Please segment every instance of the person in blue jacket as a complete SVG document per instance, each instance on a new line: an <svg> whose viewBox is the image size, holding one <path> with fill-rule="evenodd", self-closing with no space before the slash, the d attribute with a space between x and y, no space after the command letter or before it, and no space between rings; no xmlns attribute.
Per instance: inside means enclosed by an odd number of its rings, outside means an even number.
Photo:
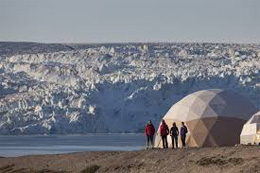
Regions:
<svg viewBox="0 0 260 173"><path fill-rule="evenodd" d="M186 135L188 132L187 128L184 123L183 121L182 124L181 122L182 126L180 130L180 134L182 143L182 147L185 147L186 145Z"/></svg>

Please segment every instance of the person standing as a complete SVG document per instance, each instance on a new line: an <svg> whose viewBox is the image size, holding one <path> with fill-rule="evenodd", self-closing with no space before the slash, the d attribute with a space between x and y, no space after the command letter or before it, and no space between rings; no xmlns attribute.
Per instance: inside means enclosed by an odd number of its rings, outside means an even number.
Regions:
<svg viewBox="0 0 260 173"><path fill-rule="evenodd" d="M178 140L179 130L175 122L174 122L170 130L170 135L172 139L172 147L174 150L174 143L176 147L177 150L178 148Z"/></svg>
<svg viewBox="0 0 260 173"><path fill-rule="evenodd" d="M151 120L149 120L148 123L145 128L145 133L147 137L146 149L147 148L148 149L151 143L151 147L154 148L154 142L153 140L155 132L155 129L153 125Z"/></svg>
<svg viewBox="0 0 260 173"><path fill-rule="evenodd" d="M185 122L180 123L182 124L181 130L180 130L182 145L182 147L185 147L186 145L186 135L188 132L187 128L184 123Z"/></svg>
<svg viewBox="0 0 260 173"><path fill-rule="evenodd" d="M169 129L167 125L163 119L160 126L160 135L162 139L163 144L163 148L168 148L167 136L169 133Z"/></svg>

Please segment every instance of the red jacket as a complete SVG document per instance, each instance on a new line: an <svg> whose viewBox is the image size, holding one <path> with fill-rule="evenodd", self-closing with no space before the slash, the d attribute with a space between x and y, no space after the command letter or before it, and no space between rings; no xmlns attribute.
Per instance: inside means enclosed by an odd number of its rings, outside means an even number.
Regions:
<svg viewBox="0 0 260 173"><path fill-rule="evenodd" d="M154 128L153 124L147 124L145 128L145 132L147 136L153 136L155 132L155 128Z"/></svg>
<svg viewBox="0 0 260 173"><path fill-rule="evenodd" d="M160 127L160 135L163 136L167 136L169 133L169 129L167 125L168 124L161 124Z"/></svg>

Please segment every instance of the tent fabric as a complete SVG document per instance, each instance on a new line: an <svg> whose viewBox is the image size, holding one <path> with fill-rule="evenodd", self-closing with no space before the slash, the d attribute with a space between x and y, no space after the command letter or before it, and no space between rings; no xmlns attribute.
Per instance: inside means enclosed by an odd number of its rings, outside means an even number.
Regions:
<svg viewBox="0 0 260 173"><path fill-rule="evenodd" d="M245 97L238 94L231 90L212 89L210 90L204 90L196 92L185 97L181 100L172 106L163 118L169 127L169 129L174 121L180 129L181 125L181 122L185 122L189 132L188 132L186 140L187 146L194 147L228 146L234 145L239 143L240 139L240 134L243 126L250 116L256 112L256 107ZM155 142L155 146L161 147L160 136L157 136ZM171 139L168 135L168 141L171 147ZM181 146L181 143L179 139L179 146Z"/></svg>
<svg viewBox="0 0 260 173"><path fill-rule="evenodd" d="M240 143L243 144L247 145L248 144L259 144L260 142L260 111L255 114L244 124L240 137Z"/></svg>

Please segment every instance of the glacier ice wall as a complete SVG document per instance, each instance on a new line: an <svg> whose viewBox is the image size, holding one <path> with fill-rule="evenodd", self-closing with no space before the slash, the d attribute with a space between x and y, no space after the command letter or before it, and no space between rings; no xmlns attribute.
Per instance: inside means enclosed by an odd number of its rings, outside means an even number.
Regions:
<svg viewBox="0 0 260 173"><path fill-rule="evenodd" d="M103 44L92 45L88 44L50 44L28 43L2 43L0 45L0 134L51 134L121 132L142 132L146 121L151 119L157 126L160 120L172 105L188 94L203 89L215 88L232 89L247 97L260 109L260 45L252 44L169 43Z"/></svg>

